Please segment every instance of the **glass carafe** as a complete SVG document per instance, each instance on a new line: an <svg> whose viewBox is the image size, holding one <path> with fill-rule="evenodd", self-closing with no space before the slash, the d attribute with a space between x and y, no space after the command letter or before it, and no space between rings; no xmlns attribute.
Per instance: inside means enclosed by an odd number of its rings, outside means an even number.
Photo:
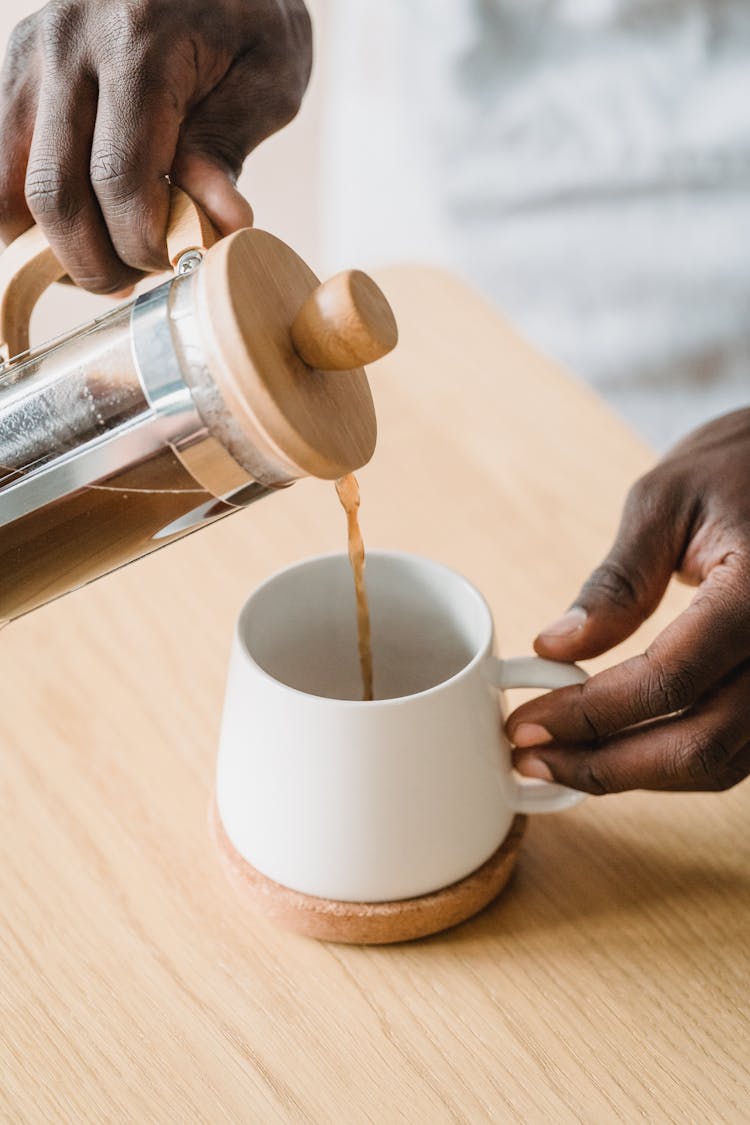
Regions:
<svg viewBox="0 0 750 1125"><path fill-rule="evenodd" d="M0 258L0 333L9 359L0 371L0 622L7 621L311 474L331 480L366 463L374 449L376 429L372 399L362 365L386 353L396 342L395 322L384 297L369 278L355 270L323 284L290 248L270 234L249 228L219 240L190 200L174 189L168 246L176 274L148 292L58 340L26 352L28 316L39 293L63 272L37 229L27 232Z"/></svg>

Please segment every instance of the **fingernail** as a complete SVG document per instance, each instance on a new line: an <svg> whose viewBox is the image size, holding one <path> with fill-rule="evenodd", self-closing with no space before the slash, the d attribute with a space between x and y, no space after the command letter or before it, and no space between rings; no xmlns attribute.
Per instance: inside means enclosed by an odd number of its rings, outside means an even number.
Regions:
<svg viewBox="0 0 750 1125"><path fill-rule="evenodd" d="M587 619L587 612L582 607L574 606L561 617L540 631L540 636L550 636L557 637L568 636L573 634L583 627Z"/></svg>
<svg viewBox="0 0 750 1125"><path fill-rule="evenodd" d="M553 737L548 730L539 724L529 723L519 723L512 737L512 741L518 747L522 748L540 745L551 742Z"/></svg>
<svg viewBox="0 0 750 1125"><path fill-rule="evenodd" d="M535 779L547 781L554 781L553 776L547 764L534 756L526 755L519 758L514 764L518 773L525 777Z"/></svg>

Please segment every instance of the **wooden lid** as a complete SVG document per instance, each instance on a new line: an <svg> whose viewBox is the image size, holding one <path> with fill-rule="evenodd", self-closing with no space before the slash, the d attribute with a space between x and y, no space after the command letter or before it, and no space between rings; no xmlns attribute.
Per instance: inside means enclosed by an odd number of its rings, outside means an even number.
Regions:
<svg viewBox="0 0 750 1125"><path fill-rule="evenodd" d="M229 411L253 445L282 465L291 477L309 475L332 480L360 467L371 458L376 442L376 419L369 385L363 369L326 370L306 364L295 347L291 328L309 298L321 288L317 277L290 247L272 235L255 229L244 229L219 241L208 251L198 273L200 329L211 374ZM373 294L359 279L364 278L380 294L372 281L360 273L346 291L364 295L364 314L353 316L351 305L343 310L349 322L372 321ZM374 329L373 340L382 344L383 331ZM310 303L301 328L310 323Z"/></svg>

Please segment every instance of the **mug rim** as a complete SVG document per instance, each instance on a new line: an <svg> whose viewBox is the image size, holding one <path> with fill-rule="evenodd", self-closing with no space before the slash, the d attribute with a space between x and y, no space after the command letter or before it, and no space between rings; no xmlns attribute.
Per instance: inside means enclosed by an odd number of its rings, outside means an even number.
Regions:
<svg viewBox="0 0 750 1125"><path fill-rule="evenodd" d="M405 705L414 700L420 700L443 691L467 678L491 653L494 637L494 620L489 604L479 589L463 574L444 563L413 552L375 548L366 552L366 560L378 557L407 560L440 571L469 592L479 604L484 614L484 636L481 644L477 646L471 658L452 676L421 691L385 699L363 700L351 700L312 694L283 682L260 665L251 652L244 634L243 623L253 601L269 586L292 571L305 568L311 564L336 559L349 559L346 551L326 552L304 558L275 571L255 587L242 604L235 623L234 635L244 657L261 677L280 689L321 705L371 709Z"/></svg>

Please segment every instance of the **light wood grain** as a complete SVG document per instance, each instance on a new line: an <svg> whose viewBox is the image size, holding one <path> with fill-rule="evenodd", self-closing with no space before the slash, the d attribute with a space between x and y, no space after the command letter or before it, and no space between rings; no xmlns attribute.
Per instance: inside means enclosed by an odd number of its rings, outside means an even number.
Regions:
<svg viewBox="0 0 750 1125"><path fill-rule="evenodd" d="M29 326L34 307L47 289L65 276L65 271L49 244L41 226L32 226L11 243L0 255L0 360L7 360L24 352L29 348ZM167 234L167 246L170 263L175 266L183 253L192 249L208 249L220 236L206 215L185 192L173 186L170 191L170 211Z"/></svg>
<svg viewBox="0 0 750 1125"><path fill-rule="evenodd" d="M7 360L27 350L29 346L29 323L34 306L48 287L63 277L66 272L53 252L40 227L34 226L20 235L0 256L0 360Z"/></svg>
<svg viewBox="0 0 750 1125"><path fill-rule="evenodd" d="M376 362L394 349L398 340L397 322L385 296L372 278L358 269L341 272L320 285L308 296L295 318L291 328L292 339L297 353L309 366L326 371L347 371Z"/></svg>
<svg viewBox="0 0 750 1125"><path fill-rule="evenodd" d="M282 885L262 874L239 854L227 835L216 804L213 799L209 814L209 830L223 869L242 901L252 912L294 933L324 941L356 945L404 942L432 935L456 925L475 915L495 899L509 882L522 844L527 818L517 814L506 837L482 865L460 880L435 892L397 901L365 902L342 901L305 894Z"/></svg>
<svg viewBox="0 0 750 1125"><path fill-rule="evenodd" d="M206 214L187 193L172 185L170 192L170 209L167 233L167 251L170 263L174 269L183 254L191 250L207 250L221 237Z"/></svg>
<svg viewBox="0 0 750 1125"><path fill-rule="evenodd" d="M363 369L330 372L308 367L293 346L291 330L298 312L321 283L308 265L284 242L263 230L243 229L221 240L207 253L197 278L200 312L200 336L213 382L217 386L233 420L280 478L296 479L308 475L333 480L367 463L375 447L377 427L371 392Z"/></svg>
<svg viewBox="0 0 750 1125"><path fill-rule="evenodd" d="M513 882L494 906L459 928L424 942L378 949L330 947L284 934L244 912L208 843L206 822L232 622L249 588L276 568L313 552L344 548L344 522L332 485L310 480L11 625L2 635L4 705L0 714L0 902L0 1119L11 1122L288 1123L475 1123L744 1122L749 1107L747 997L750 915L750 787L719 795L634 794L591 800L572 812L531 821ZM589 394L517 338L488 307L446 276L407 268L378 276L400 319L401 347L371 373L381 425L373 464L361 472L363 529L370 545L418 550L463 570L488 595L505 654L527 652L535 629L563 608L610 540L628 482L651 462L648 452ZM637 649L689 596L678 587L640 636L609 660Z"/></svg>

